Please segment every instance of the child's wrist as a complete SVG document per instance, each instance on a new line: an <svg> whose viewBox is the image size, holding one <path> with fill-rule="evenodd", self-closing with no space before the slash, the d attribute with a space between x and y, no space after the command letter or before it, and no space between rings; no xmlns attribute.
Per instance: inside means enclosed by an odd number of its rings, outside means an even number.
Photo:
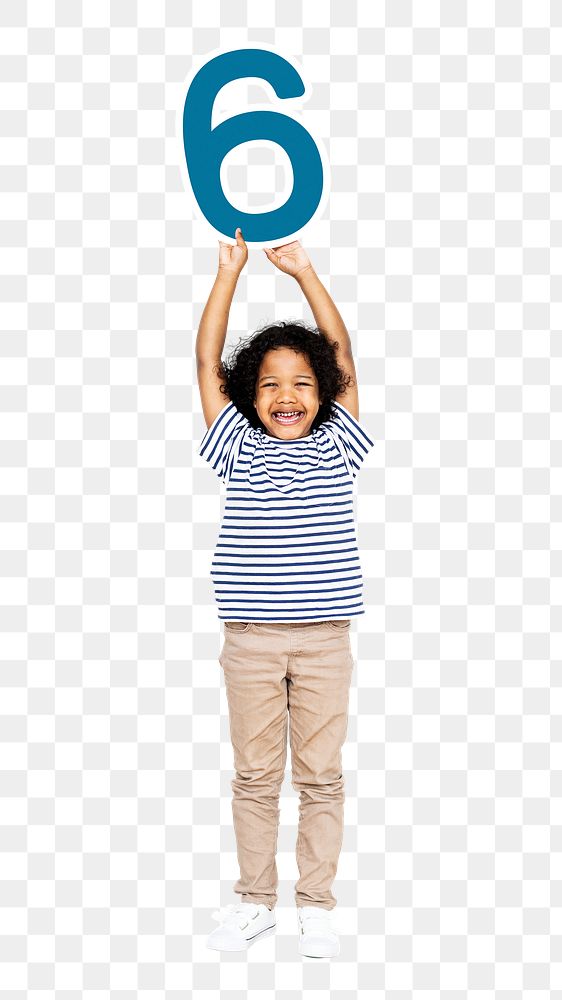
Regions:
<svg viewBox="0 0 562 1000"><path fill-rule="evenodd" d="M217 279L221 280L221 282L228 282L236 284L239 276L240 272L234 271L219 267L217 273Z"/></svg>
<svg viewBox="0 0 562 1000"><path fill-rule="evenodd" d="M312 264L309 264L304 268L299 271L295 276L295 280L300 284L307 281L311 277L316 276L316 273Z"/></svg>

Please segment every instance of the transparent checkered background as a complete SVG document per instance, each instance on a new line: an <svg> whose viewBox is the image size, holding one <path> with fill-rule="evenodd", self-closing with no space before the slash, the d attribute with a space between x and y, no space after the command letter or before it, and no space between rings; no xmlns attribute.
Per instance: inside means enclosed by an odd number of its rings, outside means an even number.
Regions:
<svg viewBox="0 0 562 1000"><path fill-rule="evenodd" d="M1 209L1 667L0 986L1 998L166 997L354 998L358 995L433 1000L562 996L562 809L560 585L560 469L562 10L542 0L454 2L170 2L3 2L0 33ZM214 474L196 454L204 429L193 358L197 326L217 269L217 237L196 214L182 178L176 123L186 75L211 51L263 43L299 61L313 92L301 118L326 145L332 174L328 209L303 235L303 243L341 310L352 336L360 383L361 419L377 443L358 479L357 516L368 612L353 627L355 666L344 764L347 786L345 837L335 889L342 946L339 959L318 963L298 957L294 901L297 801L288 770L282 794L278 934L242 954L225 957L204 947L213 908L231 902L238 872L231 812L232 757L225 690L218 661L222 636L208 574L224 497ZM227 349L267 320L312 316L296 284L253 250L232 307ZM242 209L263 210L271 191L287 187L285 153L245 146L222 165ZM246 86L248 106L265 100L263 88Z"/></svg>

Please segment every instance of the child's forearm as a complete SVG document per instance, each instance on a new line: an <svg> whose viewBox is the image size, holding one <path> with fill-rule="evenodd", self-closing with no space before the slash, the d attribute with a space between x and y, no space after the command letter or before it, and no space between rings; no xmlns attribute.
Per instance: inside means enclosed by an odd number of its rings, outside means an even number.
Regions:
<svg viewBox="0 0 562 1000"><path fill-rule="evenodd" d="M196 357L198 361L220 361L225 341L230 308L239 276L231 272L219 270L200 320L196 342Z"/></svg>
<svg viewBox="0 0 562 1000"><path fill-rule="evenodd" d="M313 313L317 327L331 339L339 343L342 355L352 354L352 345L346 326L332 298L313 268L309 266L296 279L305 295Z"/></svg>

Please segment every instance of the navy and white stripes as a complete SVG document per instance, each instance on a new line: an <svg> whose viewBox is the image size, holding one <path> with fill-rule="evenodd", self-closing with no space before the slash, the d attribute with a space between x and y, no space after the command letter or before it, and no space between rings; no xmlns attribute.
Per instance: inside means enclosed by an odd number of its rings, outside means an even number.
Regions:
<svg viewBox="0 0 562 1000"><path fill-rule="evenodd" d="M349 618L363 614L362 575L354 523L353 499L354 479L374 442L344 406L334 401L337 415L303 438L285 440L267 435L261 428L255 429L231 401L219 413L202 440L198 454L210 463L227 487L225 507L211 569L219 619L286 622Z"/></svg>

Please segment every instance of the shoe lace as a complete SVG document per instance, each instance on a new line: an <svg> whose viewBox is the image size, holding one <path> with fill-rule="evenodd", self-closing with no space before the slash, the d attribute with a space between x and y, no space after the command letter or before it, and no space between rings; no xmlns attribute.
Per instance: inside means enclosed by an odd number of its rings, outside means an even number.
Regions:
<svg viewBox="0 0 562 1000"><path fill-rule="evenodd" d="M212 918L226 925L237 926L241 929L245 928L248 924L250 919L255 918L259 912L256 904L246 903L227 904L212 913Z"/></svg>

